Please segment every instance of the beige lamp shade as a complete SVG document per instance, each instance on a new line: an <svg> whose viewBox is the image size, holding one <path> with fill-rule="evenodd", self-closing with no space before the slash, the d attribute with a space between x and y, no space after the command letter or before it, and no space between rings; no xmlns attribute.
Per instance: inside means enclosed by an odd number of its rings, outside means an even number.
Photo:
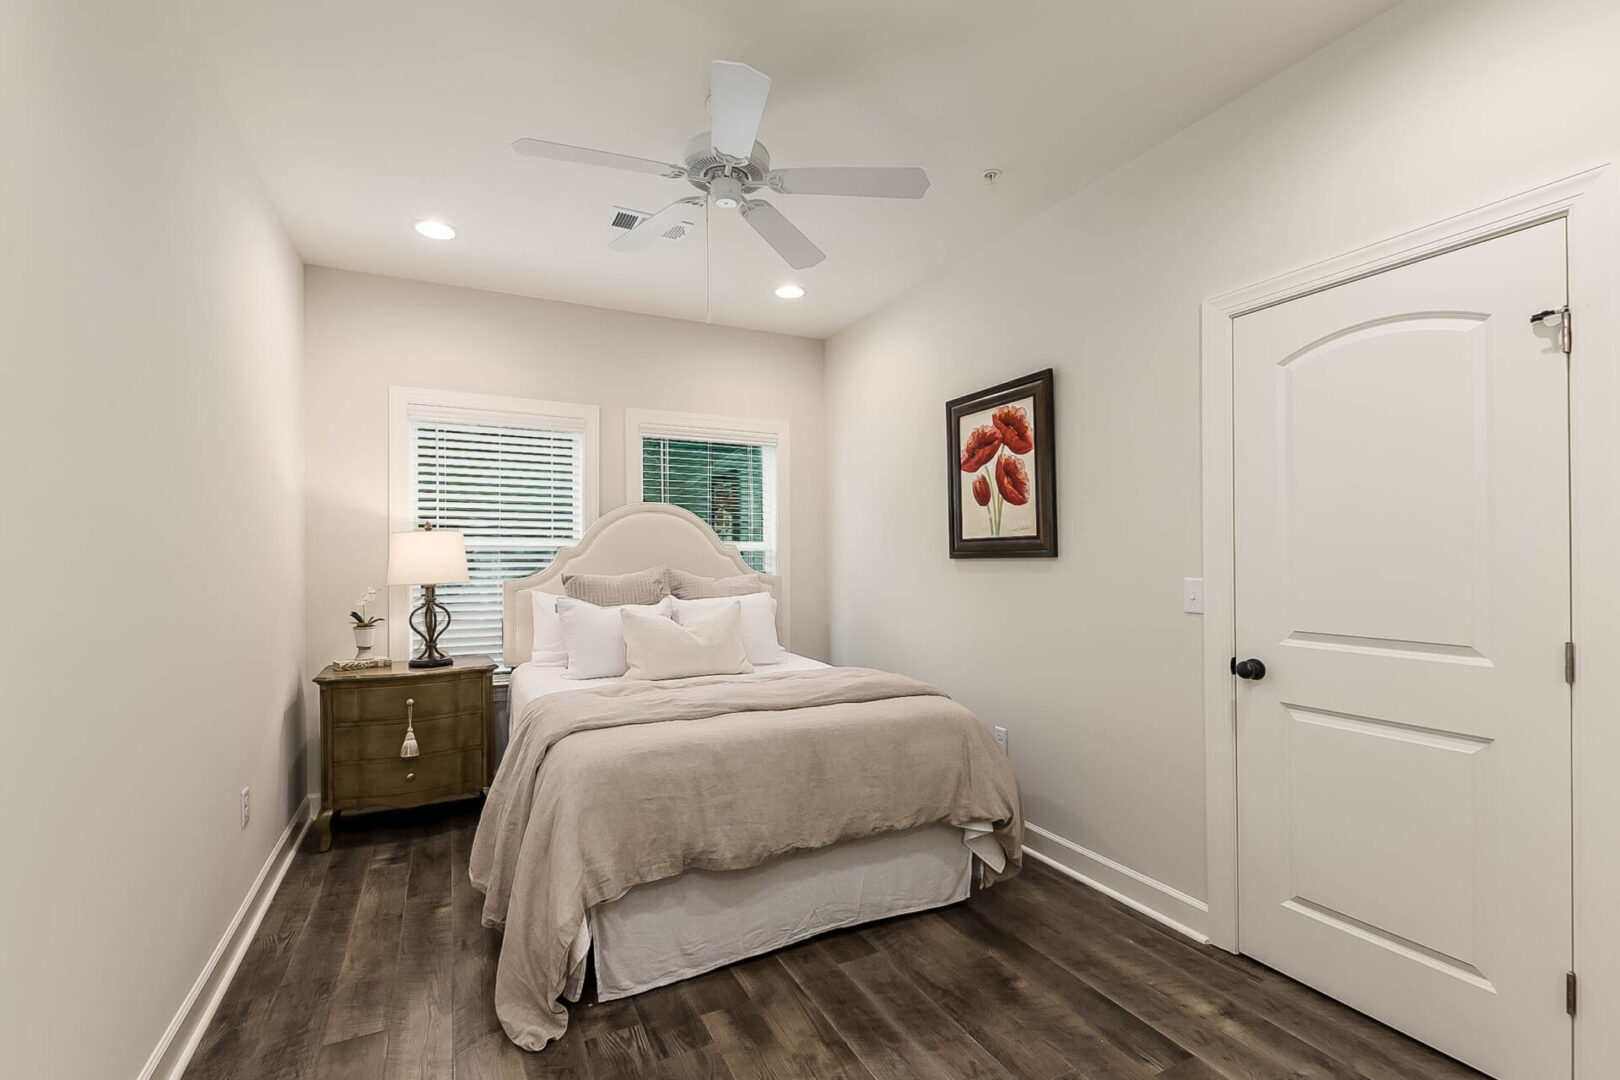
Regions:
<svg viewBox="0 0 1620 1080"><path fill-rule="evenodd" d="M420 530L390 534L390 545L387 581L389 585L436 585L469 581L463 535L461 531L444 529Z"/></svg>

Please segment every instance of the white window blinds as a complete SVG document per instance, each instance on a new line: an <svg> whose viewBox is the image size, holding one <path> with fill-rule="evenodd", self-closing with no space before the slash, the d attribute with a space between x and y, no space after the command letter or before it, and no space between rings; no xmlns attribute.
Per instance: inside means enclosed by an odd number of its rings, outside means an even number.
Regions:
<svg viewBox="0 0 1620 1080"><path fill-rule="evenodd" d="M440 645L449 655L488 654L502 665L503 580L530 575L550 564L560 548L578 542L584 525L584 425L574 431L566 419L509 414L465 413L414 404L408 409L412 519L464 532L470 582L438 587L437 597L452 613L452 622ZM420 603L420 588L414 588L410 607Z"/></svg>
<svg viewBox="0 0 1620 1080"><path fill-rule="evenodd" d="M770 443L696 438L686 435L648 433L644 428L642 440L642 497L644 501L673 503L693 512L713 528L721 540L736 546L745 561L758 572L773 573L777 570L778 530L776 447Z"/></svg>

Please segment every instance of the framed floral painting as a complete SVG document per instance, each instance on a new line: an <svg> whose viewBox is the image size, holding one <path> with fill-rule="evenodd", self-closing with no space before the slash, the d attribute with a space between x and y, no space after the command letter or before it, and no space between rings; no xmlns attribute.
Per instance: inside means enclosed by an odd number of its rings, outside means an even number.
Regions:
<svg viewBox="0 0 1620 1080"><path fill-rule="evenodd" d="M1053 557L1057 556L1055 461L1053 410L1053 371L1049 369L947 402L950 557Z"/></svg>

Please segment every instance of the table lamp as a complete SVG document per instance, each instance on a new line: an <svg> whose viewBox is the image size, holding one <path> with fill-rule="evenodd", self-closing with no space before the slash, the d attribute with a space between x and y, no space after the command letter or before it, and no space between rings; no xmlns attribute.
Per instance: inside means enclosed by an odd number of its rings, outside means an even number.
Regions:
<svg viewBox="0 0 1620 1080"><path fill-rule="evenodd" d="M390 534L388 585L421 585L424 589L423 601L410 615L409 624L423 640L421 651L408 662L411 668L434 668L451 665L454 660L439 649L438 640L451 623L450 611L436 600L435 591L437 585L469 581L463 535L461 531L437 528L425 521L417 530Z"/></svg>

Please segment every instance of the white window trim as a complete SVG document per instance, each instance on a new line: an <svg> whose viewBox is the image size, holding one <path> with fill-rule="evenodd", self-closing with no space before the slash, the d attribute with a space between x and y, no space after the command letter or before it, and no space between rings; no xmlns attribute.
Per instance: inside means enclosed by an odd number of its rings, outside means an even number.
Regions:
<svg viewBox="0 0 1620 1080"><path fill-rule="evenodd" d="M638 409L625 409L625 486L627 503L644 502L642 483L642 442L645 437L661 437L771 445L775 449L776 523L776 554L775 575L781 578L781 625L791 626L790 524L789 455L789 424L785 421Z"/></svg>
<svg viewBox="0 0 1620 1080"><path fill-rule="evenodd" d="M583 431L582 529L588 529L599 514L600 406L412 387L389 387L389 533L407 531L414 527L412 491L409 412L414 407L425 407L463 416L467 421L500 424L502 416L520 415L533 421L553 421L563 430ZM412 654L409 627L409 588L400 586L388 588L388 655L399 659Z"/></svg>

